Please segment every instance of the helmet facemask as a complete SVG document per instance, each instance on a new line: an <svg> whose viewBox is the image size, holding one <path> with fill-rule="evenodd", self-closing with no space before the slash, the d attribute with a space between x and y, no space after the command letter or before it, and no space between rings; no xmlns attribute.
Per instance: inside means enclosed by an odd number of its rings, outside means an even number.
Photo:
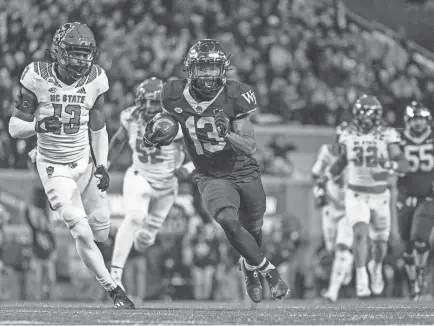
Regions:
<svg viewBox="0 0 434 326"><path fill-rule="evenodd" d="M77 80L88 74L91 68L96 55L96 48L80 46L73 46L62 42L59 44L58 55L59 57L57 61L60 67L66 71L73 80Z"/></svg>
<svg viewBox="0 0 434 326"><path fill-rule="evenodd" d="M363 106L359 108L358 108L355 113L355 118L356 124L360 127L363 132L369 132L372 128L380 123L382 115L382 109L378 107L374 106Z"/></svg>
<svg viewBox="0 0 434 326"><path fill-rule="evenodd" d="M215 94L224 84L225 80L225 70L224 63L220 62L195 62L191 64L189 71L189 77L191 86L198 92L203 95L207 96L211 96Z"/></svg>
<svg viewBox="0 0 434 326"><path fill-rule="evenodd" d="M148 123L154 116L162 111L161 105L159 100L145 99L136 99L136 106L138 107L139 115L140 113L140 118L146 123Z"/></svg>

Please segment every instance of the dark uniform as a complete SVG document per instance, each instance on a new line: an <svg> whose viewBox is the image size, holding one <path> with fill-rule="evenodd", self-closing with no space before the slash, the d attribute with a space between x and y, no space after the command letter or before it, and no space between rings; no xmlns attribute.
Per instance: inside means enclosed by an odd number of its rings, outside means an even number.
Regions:
<svg viewBox="0 0 434 326"><path fill-rule="evenodd" d="M409 162L411 166L411 170L405 176L398 178L398 218L400 233L403 240L407 242L413 241L428 242L431 231L434 224L434 195L433 191L434 173L434 136L432 132L419 139L412 137L408 132L404 131L401 136L401 146L406 158Z"/></svg>
<svg viewBox="0 0 434 326"><path fill-rule="evenodd" d="M262 226L266 203L266 197L260 177L259 165L253 157L236 153L228 142L219 137L214 118L216 110L223 110L231 120L244 118L256 109L256 99L254 93L248 85L234 81L228 80L216 97L214 101L196 102L190 95L186 80L172 80L165 84L162 94L162 98L164 109L174 116L180 124L184 137L186 147L196 168L194 179L197 184L206 208L214 218L220 210L227 207L233 207L238 210L241 224L250 232L258 232Z"/></svg>

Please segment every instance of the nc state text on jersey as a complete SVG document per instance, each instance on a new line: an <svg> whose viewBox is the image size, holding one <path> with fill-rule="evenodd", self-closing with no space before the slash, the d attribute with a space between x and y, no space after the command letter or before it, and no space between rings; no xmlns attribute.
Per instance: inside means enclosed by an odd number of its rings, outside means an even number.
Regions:
<svg viewBox="0 0 434 326"><path fill-rule="evenodd" d="M85 96L79 95L67 95L53 94L51 95L50 96L50 101L53 102L60 102L77 103L84 104L85 100Z"/></svg>

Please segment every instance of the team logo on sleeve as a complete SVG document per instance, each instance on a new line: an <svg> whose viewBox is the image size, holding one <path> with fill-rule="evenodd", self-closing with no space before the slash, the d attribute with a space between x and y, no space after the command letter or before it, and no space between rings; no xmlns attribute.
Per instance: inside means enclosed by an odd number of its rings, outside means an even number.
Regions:
<svg viewBox="0 0 434 326"><path fill-rule="evenodd" d="M177 106L174 110L175 112L179 114L183 112L182 108L178 107Z"/></svg>
<svg viewBox="0 0 434 326"><path fill-rule="evenodd" d="M47 176L50 178L52 177L54 171L54 167L53 166L50 166L46 167Z"/></svg>
<svg viewBox="0 0 434 326"><path fill-rule="evenodd" d="M242 94L242 97L250 104L257 104L255 93L254 94L253 90L249 90L248 92Z"/></svg>

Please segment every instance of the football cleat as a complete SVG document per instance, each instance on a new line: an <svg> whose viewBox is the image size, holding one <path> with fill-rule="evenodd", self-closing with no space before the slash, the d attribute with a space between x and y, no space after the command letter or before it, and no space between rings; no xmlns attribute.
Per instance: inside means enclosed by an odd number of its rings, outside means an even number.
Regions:
<svg viewBox="0 0 434 326"><path fill-rule="evenodd" d="M338 294L336 293L330 293L332 292L327 290L322 294L322 298L329 302L334 303L336 302L338 298Z"/></svg>
<svg viewBox="0 0 434 326"><path fill-rule="evenodd" d="M411 281L409 281L409 296L412 301L419 301L420 299L421 290L420 290L418 282L415 280Z"/></svg>
<svg viewBox="0 0 434 326"><path fill-rule="evenodd" d="M285 282L282 279L277 269L273 268L268 270L262 274L265 278L269 286L271 294L273 298L273 299L278 300L282 299L287 296L289 292L289 288Z"/></svg>
<svg viewBox="0 0 434 326"><path fill-rule="evenodd" d="M241 257L239 261L239 265L245 276L246 288L247 293L252 301L256 303L262 302L263 294L262 286L261 282L259 272L255 270L253 271L248 270L245 266L243 257Z"/></svg>
<svg viewBox="0 0 434 326"><path fill-rule="evenodd" d="M118 285L115 289L108 292L110 297L113 299L115 308L122 309L135 309L135 305L134 304L127 296L120 286Z"/></svg>

